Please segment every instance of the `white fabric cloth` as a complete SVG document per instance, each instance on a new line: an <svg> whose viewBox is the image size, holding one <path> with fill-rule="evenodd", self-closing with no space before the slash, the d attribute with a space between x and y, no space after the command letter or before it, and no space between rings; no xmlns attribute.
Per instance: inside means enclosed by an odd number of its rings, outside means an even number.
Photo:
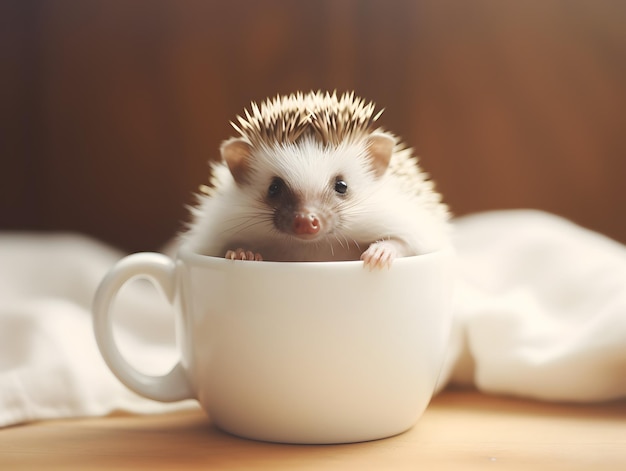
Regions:
<svg viewBox="0 0 626 471"><path fill-rule="evenodd" d="M626 396L626 247L608 238L553 215L537 211L520 210L483 213L457 219L455 226L455 245L458 254L459 274L455 312L457 324L451 344L451 352L444 382L451 375L452 383L471 383L484 392L514 395L547 400L584 402L608 400Z"/></svg>
<svg viewBox="0 0 626 471"><path fill-rule="evenodd" d="M457 321L441 383L472 384L484 392L516 395L554 401L595 401L626 397L626 246L575 225L559 217L536 211L521 210L484 213L458 219L455 223L455 242L460 266L455 309ZM95 289L106 272L123 254L87 237L70 234L0 233L0 427L39 419L106 414L118 410L150 414L174 408L198 407L194 401L163 405L128 392L107 369L98 352L92 331L90 308ZM115 308L118 340L129 361L147 373L165 373L175 362L173 315L151 286L136 281L122 289Z"/></svg>
<svg viewBox="0 0 626 471"><path fill-rule="evenodd" d="M142 398L131 392L116 379L106 366L98 351L93 333L90 310L93 296L102 277L123 254L84 236L68 234L47 235L28 233L0 233L0 427L34 420L67 417L103 415L119 410L148 413L194 406L192 400L174 404L162 404ZM176 359L172 316L165 302L161 302L155 290L146 284L132 283L122 290L115 307L116 323L120 324L116 332L122 351L127 353L130 361L147 372L166 373Z"/></svg>

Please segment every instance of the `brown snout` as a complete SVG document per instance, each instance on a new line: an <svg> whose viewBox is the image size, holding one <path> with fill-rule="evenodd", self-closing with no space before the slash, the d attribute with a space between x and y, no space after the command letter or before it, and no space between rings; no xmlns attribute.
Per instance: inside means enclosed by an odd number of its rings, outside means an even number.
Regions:
<svg viewBox="0 0 626 471"><path fill-rule="evenodd" d="M309 212L299 212L294 215L293 223L292 227L294 235L305 236L311 236L317 234L320 230L321 226L321 222L317 215L313 213Z"/></svg>

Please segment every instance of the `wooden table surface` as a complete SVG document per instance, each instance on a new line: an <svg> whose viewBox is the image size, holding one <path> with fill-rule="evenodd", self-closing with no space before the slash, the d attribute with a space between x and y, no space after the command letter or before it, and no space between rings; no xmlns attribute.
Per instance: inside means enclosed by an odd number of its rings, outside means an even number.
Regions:
<svg viewBox="0 0 626 471"><path fill-rule="evenodd" d="M272 444L241 439L217 430L199 410L148 416L119 415L105 418L50 421L8 428L0 430L0 470L61 469L65 470L160 469L194 470L198 469L339 470L383 470L387 469L458 470L626 470L626 401L592 405L571 405L553 404L482 395L472 391L448 391L435 398L418 424L406 433L379 441L344 445L312 446Z"/></svg>

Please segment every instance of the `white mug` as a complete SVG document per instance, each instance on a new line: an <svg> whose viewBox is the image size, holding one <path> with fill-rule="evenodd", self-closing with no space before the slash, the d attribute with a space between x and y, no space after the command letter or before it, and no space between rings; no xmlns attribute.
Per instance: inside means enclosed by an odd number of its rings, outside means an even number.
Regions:
<svg viewBox="0 0 626 471"><path fill-rule="evenodd" d="M431 399L442 366L451 327L452 253L447 250L395 260L391 269L368 271L361 262L280 262L236 261L200 255L182 246L175 260L156 253L133 254L120 261L101 282L94 301L94 327L99 349L112 372L133 391L160 402L196 398L216 426L237 436L273 442L318 444L357 442L389 437L407 430L416 423ZM124 359L114 342L110 306L120 288L128 281L137 277L150 279L177 309L176 329L181 361L165 376L152 376L139 372Z"/></svg>

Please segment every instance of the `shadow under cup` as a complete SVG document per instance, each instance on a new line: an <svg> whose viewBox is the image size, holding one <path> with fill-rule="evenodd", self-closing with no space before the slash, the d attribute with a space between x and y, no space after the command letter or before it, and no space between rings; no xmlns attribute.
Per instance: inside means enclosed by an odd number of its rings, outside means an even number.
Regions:
<svg viewBox="0 0 626 471"><path fill-rule="evenodd" d="M267 441L291 443L343 443L371 440L392 436L412 428L428 405L443 363L451 326L452 252L447 250L396 260L392 268L369 272L361 262L263 262L233 261L196 254L182 246L175 260L153 253L134 254L119 262L101 283L94 304L94 324L98 344L106 362L122 382L140 394L163 402L196 397L217 427L239 436ZM177 310L177 337L182 359L165 377L151 377L134 370L119 353L112 336L110 305L120 287L135 277L148 278L165 293Z"/></svg>

